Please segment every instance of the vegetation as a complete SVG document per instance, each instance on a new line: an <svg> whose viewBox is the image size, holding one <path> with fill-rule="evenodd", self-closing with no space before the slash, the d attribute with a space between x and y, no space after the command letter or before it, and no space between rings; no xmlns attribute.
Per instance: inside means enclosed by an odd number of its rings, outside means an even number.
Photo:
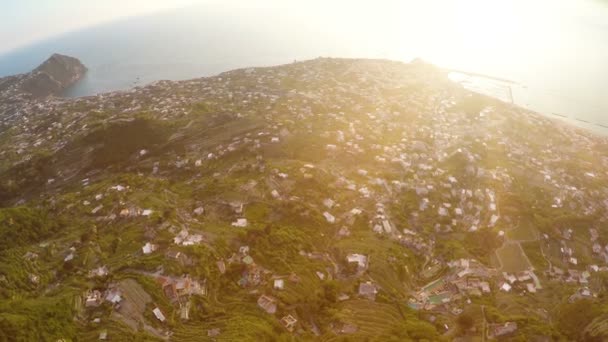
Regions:
<svg viewBox="0 0 608 342"><path fill-rule="evenodd" d="M11 248L32 244L48 238L59 231L62 225L60 221L54 218L47 212L41 209L35 209L28 207L13 207L9 208L0 208L0 253Z"/></svg>
<svg viewBox="0 0 608 342"><path fill-rule="evenodd" d="M105 330L110 340L159 341L170 331L174 341L200 340L219 330L218 341L262 340L385 341L479 339L491 324L517 323L519 329L507 339L600 340L607 336L607 272L591 272L588 280L549 277L549 265L582 274L603 259L591 249L591 227L597 227L599 244L607 243L604 172L605 145L579 133L566 136L567 131L493 100L435 80L442 72L376 61L368 68L344 60L319 59L320 70L304 64L230 72L213 78L177 83L158 83L133 92L108 95L102 103L98 98L57 101L49 116L32 113L29 125L15 124L0 133L0 340L37 341L94 340ZM535 294L526 287L536 280L514 282L511 292L500 291L504 271L517 276L532 267L542 287ZM103 299L87 306L86 295L121 290L120 306ZM257 303L262 294L276 301L276 313L268 313ZM200 285L201 291L183 294L186 279ZM280 320L289 315L298 320L290 332ZM348 262L349 254L365 255L366 263ZM579 259L576 266L566 258L566 246ZM157 307L166 315L162 323L152 312ZM558 196L564 197L562 208L554 203ZM569 152L564 140L580 151ZM584 170L598 175L579 177ZM497 222L490 223L493 214L501 215ZM551 169L551 180L542 177ZM573 237L563 237L571 228Z"/></svg>

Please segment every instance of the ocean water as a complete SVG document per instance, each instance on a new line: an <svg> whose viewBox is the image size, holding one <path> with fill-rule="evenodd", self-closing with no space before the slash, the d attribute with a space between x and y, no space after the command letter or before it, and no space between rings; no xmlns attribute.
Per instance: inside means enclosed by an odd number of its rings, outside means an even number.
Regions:
<svg viewBox="0 0 608 342"><path fill-rule="evenodd" d="M405 61L420 57L440 67L476 73L472 75L461 74L454 79L471 89L489 94L570 123L608 135L608 28L608 3L600 0L564 0L565 7L552 6L536 9L545 15L542 28L531 13L528 23L512 22L505 15L504 22L490 30L484 28L491 20L473 15L466 8L452 7L450 13L460 13L461 17L443 16L442 23L426 21L414 2L403 0L394 10L359 6L356 2L346 8L327 5L322 1L298 12L288 6L260 6L238 7L230 2L173 10L146 16L123 19L51 38L0 56L0 76L28 72L55 52L77 57L90 69L85 78L66 92L66 96L75 97L125 89L163 79L180 80L212 75L236 68L255 66L267 66L320 57L384 58ZM513 82L502 82L479 75L487 75L507 79ZM452 24L459 25L460 30L450 30ZM425 11L436 11L431 3Z"/></svg>

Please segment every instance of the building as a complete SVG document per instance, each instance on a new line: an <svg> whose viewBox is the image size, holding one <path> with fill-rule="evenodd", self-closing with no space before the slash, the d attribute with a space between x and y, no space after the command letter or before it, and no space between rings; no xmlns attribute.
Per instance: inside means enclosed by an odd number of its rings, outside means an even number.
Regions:
<svg viewBox="0 0 608 342"><path fill-rule="evenodd" d="M247 227L248 223L247 219L245 218L238 218L234 223L233 221L232 226L237 227Z"/></svg>
<svg viewBox="0 0 608 342"><path fill-rule="evenodd" d="M223 260L217 261L217 266L220 273L221 274L225 274L226 270L226 266Z"/></svg>
<svg viewBox="0 0 608 342"><path fill-rule="evenodd" d="M116 304L120 302L122 299L120 290L116 289L111 289L107 291L105 298L105 300L111 302L112 304Z"/></svg>
<svg viewBox="0 0 608 342"><path fill-rule="evenodd" d="M531 293L536 293L537 291L535 285L532 283L527 283L526 286L528 292Z"/></svg>
<svg viewBox="0 0 608 342"><path fill-rule="evenodd" d="M348 254L346 258L348 263L357 263L358 272L359 271L363 271L367 269L368 265L368 260L367 256L360 254Z"/></svg>
<svg viewBox="0 0 608 342"><path fill-rule="evenodd" d="M156 245L152 244L149 242L147 242L142 248L142 252L145 254L149 254L153 252L157 249Z"/></svg>
<svg viewBox="0 0 608 342"><path fill-rule="evenodd" d="M358 292L359 296L366 298L370 300L374 301L378 291L376 285L371 282L367 281L369 282L364 282L360 283Z"/></svg>
<svg viewBox="0 0 608 342"><path fill-rule="evenodd" d="M283 290L284 288L284 280L282 279L275 279L273 285L274 289L279 290Z"/></svg>
<svg viewBox="0 0 608 342"><path fill-rule="evenodd" d="M335 217L331 214L328 212L324 212L323 215L328 223L332 224L335 223Z"/></svg>
<svg viewBox="0 0 608 342"><path fill-rule="evenodd" d="M219 336L221 332L220 328L215 328L213 329L209 329L207 332L207 336L210 337L215 337Z"/></svg>
<svg viewBox="0 0 608 342"><path fill-rule="evenodd" d="M164 315L158 307L154 309L153 308L153 312L156 317L159 321L164 322L166 319Z"/></svg>
<svg viewBox="0 0 608 342"><path fill-rule="evenodd" d="M294 329L297 323L297 319L290 315L287 315L280 320L280 322L288 331L293 332Z"/></svg>
<svg viewBox="0 0 608 342"><path fill-rule="evenodd" d="M500 286L500 290L507 292L510 292L511 288L512 288L511 285L510 285L506 282L505 282Z"/></svg>
<svg viewBox="0 0 608 342"><path fill-rule="evenodd" d="M277 308L276 299L266 295L261 295L263 296L260 296L257 302L258 306L259 306L265 311L270 314L272 314L276 313Z"/></svg>
<svg viewBox="0 0 608 342"><path fill-rule="evenodd" d="M501 337L509 335L517 331L518 327L516 322L507 322L503 324L494 324L490 326L490 335L493 337Z"/></svg>
<svg viewBox="0 0 608 342"><path fill-rule="evenodd" d="M99 340L107 340L107 330L102 330L99 335Z"/></svg>
<svg viewBox="0 0 608 342"><path fill-rule="evenodd" d="M100 305L101 304L102 296L101 292L97 290L93 290L95 291L91 291L86 294L85 303L85 307L95 307Z"/></svg>

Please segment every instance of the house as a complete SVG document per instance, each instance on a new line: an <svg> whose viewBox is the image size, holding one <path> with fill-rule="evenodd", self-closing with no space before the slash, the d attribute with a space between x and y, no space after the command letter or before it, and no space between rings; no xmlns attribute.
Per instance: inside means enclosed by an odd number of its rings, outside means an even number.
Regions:
<svg viewBox="0 0 608 342"><path fill-rule="evenodd" d="M215 328L213 329L209 329L207 332L207 336L210 337L215 337L219 336L221 332L220 328Z"/></svg>
<svg viewBox="0 0 608 342"><path fill-rule="evenodd" d="M366 255L358 254L348 254L346 258L348 263L357 263L357 267L358 271L363 271L367 269L368 265L368 259Z"/></svg>
<svg viewBox="0 0 608 342"><path fill-rule="evenodd" d="M343 227L342 226L338 232L338 235L342 237L346 237L350 236L351 233L348 227L344 226Z"/></svg>
<svg viewBox="0 0 608 342"><path fill-rule="evenodd" d="M119 216L124 217L133 217L138 215L138 210L134 208L124 208L119 212Z"/></svg>
<svg viewBox="0 0 608 342"><path fill-rule="evenodd" d="M111 302L112 304L116 304L120 302L122 299L120 290L116 289L111 289L106 292L105 300Z"/></svg>
<svg viewBox="0 0 608 342"><path fill-rule="evenodd" d="M480 282L479 285L483 293L490 293L491 291L490 286L488 282Z"/></svg>
<svg viewBox="0 0 608 342"><path fill-rule="evenodd" d="M293 332L294 329L296 324L297 324L297 319L290 315L287 315L280 320L280 322L289 332Z"/></svg>
<svg viewBox="0 0 608 342"><path fill-rule="evenodd" d="M148 242L142 247L142 250L143 254L150 254L156 250L157 248L157 246Z"/></svg>
<svg viewBox="0 0 608 342"><path fill-rule="evenodd" d="M358 331L358 327L356 325L352 324L344 324L341 330L340 331L341 334L353 334L357 332Z"/></svg>
<svg viewBox="0 0 608 342"><path fill-rule="evenodd" d="M327 222L331 224L335 223L335 217L328 212L324 212L323 215L327 221Z"/></svg>
<svg viewBox="0 0 608 342"><path fill-rule="evenodd" d="M366 298L370 300L375 301L375 298L378 291L376 287L376 285L371 282L367 281L369 282L364 282L360 283L358 292L359 296Z"/></svg>
<svg viewBox="0 0 608 342"><path fill-rule="evenodd" d="M511 284L515 283L517 280L517 279L514 275L503 272L503 276L505 280L506 280Z"/></svg>
<svg viewBox="0 0 608 342"><path fill-rule="evenodd" d="M323 200L323 205L330 209L335 205L335 201L329 198L327 198Z"/></svg>
<svg viewBox="0 0 608 342"><path fill-rule="evenodd" d="M216 264L220 273L221 274L225 274L226 270L226 266L223 260L220 260L216 262Z"/></svg>
<svg viewBox="0 0 608 342"><path fill-rule="evenodd" d="M182 229L173 239L174 244L181 244L185 241L189 234L188 230L186 229Z"/></svg>
<svg viewBox="0 0 608 342"><path fill-rule="evenodd" d="M242 258L242 262L247 265L251 265L254 264L254 261L252 257L248 255Z"/></svg>
<svg viewBox="0 0 608 342"><path fill-rule="evenodd" d="M90 271L89 273L89 277L103 277L107 275L108 274L108 270L106 266L103 266L99 267Z"/></svg>
<svg viewBox="0 0 608 342"><path fill-rule="evenodd" d="M600 254L602 250L602 248L600 244L598 243L594 243L592 247L593 253L598 254Z"/></svg>
<svg viewBox="0 0 608 342"><path fill-rule="evenodd" d="M341 293L337 298L339 302L344 301L350 299L350 296L344 293Z"/></svg>
<svg viewBox="0 0 608 342"><path fill-rule="evenodd" d="M154 309L153 308L153 312L156 317L159 321L164 322L166 319L164 315L158 307Z"/></svg>
<svg viewBox="0 0 608 342"><path fill-rule="evenodd" d="M204 208L202 207L196 207L198 208L194 209L194 214L198 216L202 215L204 212Z"/></svg>
<svg viewBox="0 0 608 342"><path fill-rule="evenodd" d="M86 294L85 303L85 307L95 307L100 305L101 304L102 296L101 292L97 290L93 290L95 291L90 291Z"/></svg>
<svg viewBox="0 0 608 342"><path fill-rule="evenodd" d="M299 283L301 281L300 277L294 273L291 273L288 279L290 282L298 284L296 283Z"/></svg>
<svg viewBox="0 0 608 342"><path fill-rule="evenodd" d="M528 292L531 293L536 293L537 291L535 285L532 283L527 283L526 286Z"/></svg>
<svg viewBox="0 0 608 342"><path fill-rule="evenodd" d="M177 260L182 256L182 253L180 251L170 250L168 251L167 251L165 255L168 259Z"/></svg>
<svg viewBox="0 0 608 342"><path fill-rule="evenodd" d="M517 331L518 327L516 322L507 322L503 324L494 324L490 326L490 335L493 337L500 337L508 335L513 333Z"/></svg>
<svg viewBox="0 0 608 342"><path fill-rule="evenodd" d="M177 300L178 296L177 290L175 284L169 279L165 278L161 278L161 282L162 290L164 294L169 300L173 301Z"/></svg>
<svg viewBox="0 0 608 342"><path fill-rule="evenodd" d="M282 279L275 279L274 281L273 288L279 290L283 290L284 288L284 280Z"/></svg>
<svg viewBox="0 0 608 342"><path fill-rule="evenodd" d="M391 223L387 220L383 220L382 222L382 226L384 230L387 234L392 232L392 227Z"/></svg>
<svg viewBox="0 0 608 342"><path fill-rule="evenodd" d="M189 300L185 305L181 305L180 303L180 319L185 321L189 320L189 316L191 303Z"/></svg>
<svg viewBox="0 0 608 342"><path fill-rule="evenodd" d="M242 214L244 205L240 202L232 202L228 205L230 205L234 212L238 215Z"/></svg>
<svg viewBox="0 0 608 342"><path fill-rule="evenodd" d="M107 340L107 330L102 330L99 335L99 340Z"/></svg>
<svg viewBox="0 0 608 342"><path fill-rule="evenodd" d="M238 218L234 223L233 221L232 226L237 227L247 227L248 223L247 219L245 218Z"/></svg>
<svg viewBox="0 0 608 342"><path fill-rule="evenodd" d="M73 251L67 255L64 259L64 262L66 262L70 261L74 259L74 255Z"/></svg>
<svg viewBox="0 0 608 342"><path fill-rule="evenodd" d="M564 270L563 270L560 268L553 266L553 272L556 276L560 276L560 277L564 275L565 274Z"/></svg>
<svg viewBox="0 0 608 342"><path fill-rule="evenodd" d="M192 235L188 235L188 236L181 244L185 246L188 246L200 244L203 240L203 236L200 234L190 234Z"/></svg>
<svg viewBox="0 0 608 342"><path fill-rule="evenodd" d="M519 274L518 273L517 279L518 281L523 282L529 281L531 278L531 277L527 272L523 272Z"/></svg>
<svg viewBox="0 0 608 342"><path fill-rule="evenodd" d="M280 198L280 196L279 192L275 189L274 188L271 192L271 196L276 199Z"/></svg>
<svg viewBox="0 0 608 342"><path fill-rule="evenodd" d="M510 292L511 288L512 288L510 284L509 286L509 283L505 282L500 286L500 290L504 291L505 292Z"/></svg>
<svg viewBox="0 0 608 342"><path fill-rule="evenodd" d="M29 260L33 260L38 258L38 254L28 251L23 257L24 259Z"/></svg>
<svg viewBox="0 0 608 342"><path fill-rule="evenodd" d="M266 295L261 295L263 296L260 296L257 302L258 306L259 306L265 311L269 314L273 314L276 313L277 308L276 299Z"/></svg>

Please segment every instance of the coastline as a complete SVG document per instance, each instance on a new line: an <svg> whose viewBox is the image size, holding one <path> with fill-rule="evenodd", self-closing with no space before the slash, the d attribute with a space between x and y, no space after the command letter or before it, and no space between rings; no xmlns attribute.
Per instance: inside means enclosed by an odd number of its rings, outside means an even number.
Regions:
<svg viewBox="0 0 608 342"><path fill-rule="evenodd" d="M587 131L602 137L608 137L608 123L595 122L588 119L561 113L554 111L542 110L540 104L534 104L530 105L518 100L518 96L514 94L513 88L516 87L520 95L529 91L527 87L523 85L513 81L477 73L467 72L454 70L444 69L449 74L448 78L453 82L459 84L468 90L488 96L511 104L568 126L573 127ZM501 89L507 96L498 94L495 89Z"/></svg>
<svg viewBox="0 0 608 342"><path fill-rule="evenodd" d="M447 74L449 80L464 87L467 90L489 96L530 112L551 120L566 127L575 128L580 129L584 131L604 138L608 138L608 124L592 122L586 119L575 117L552 111L544 111L518 101L518 96L514 96L513 87L519 87L518 90L527 89L524 85L514 81L489 75L479 73L450 69L438 68ZM137 77L138 81L128 88L104 91L94 94L78 96L71 96L65 93L61 96L67 99L87 98L101 96L118 92L130 92L136 89L150 85L163 80L155 80L145 83ZM214 75L206 75L202 77L210 77L234 70L247 69L247 67L222 71ZM174 82L186 81L200 78L200 76L195 76L192 78L188 78L176 80L170 80ZM75 84L65 90L68 91L77 84ZM410 64L407 61L402 63ZM143 80L147 77L142 76ZM454 78L453 75L459 75Z"/></svg>

